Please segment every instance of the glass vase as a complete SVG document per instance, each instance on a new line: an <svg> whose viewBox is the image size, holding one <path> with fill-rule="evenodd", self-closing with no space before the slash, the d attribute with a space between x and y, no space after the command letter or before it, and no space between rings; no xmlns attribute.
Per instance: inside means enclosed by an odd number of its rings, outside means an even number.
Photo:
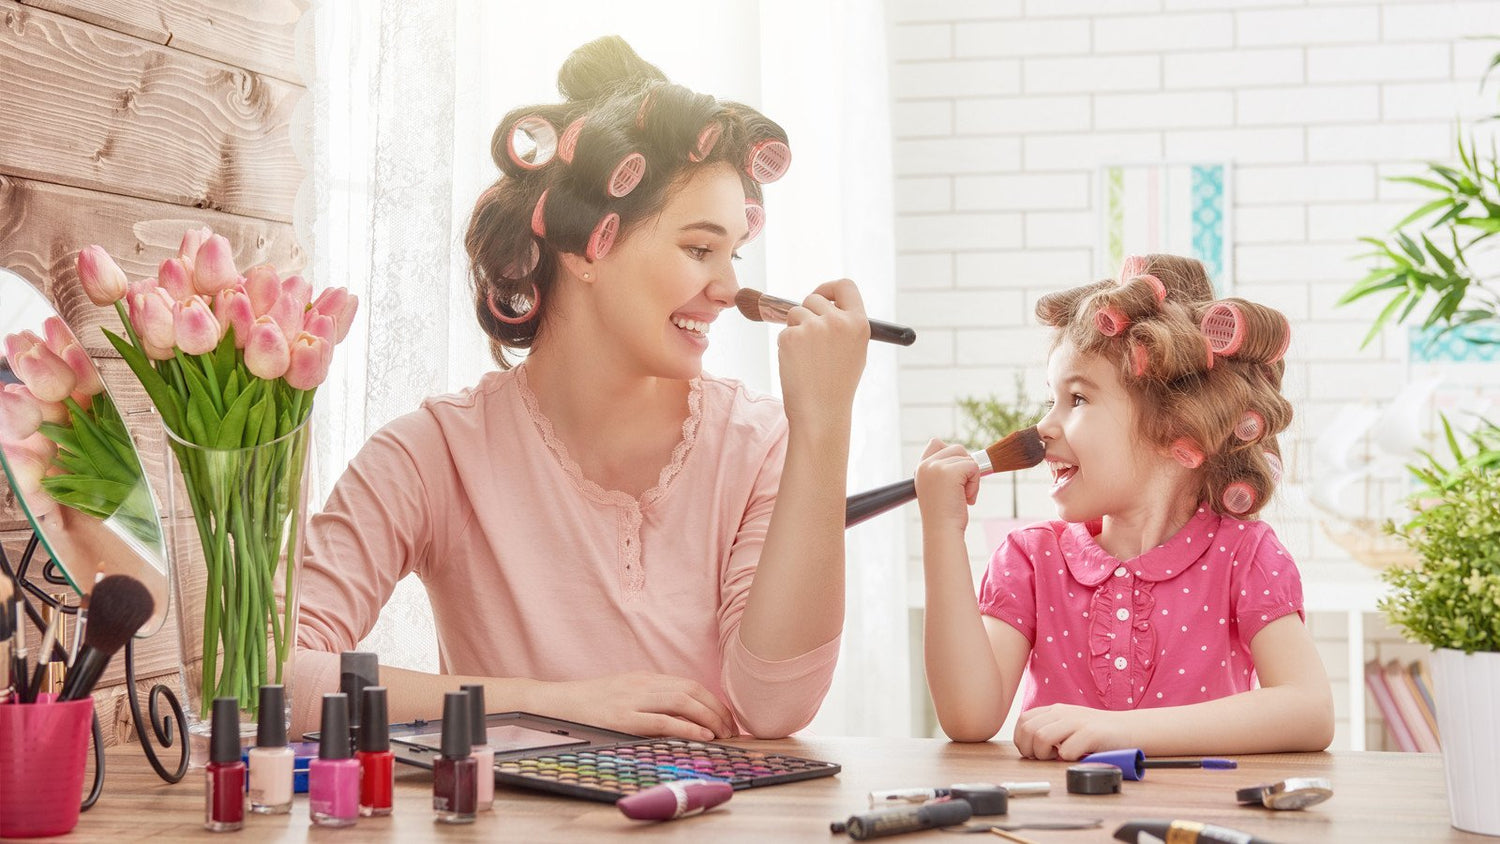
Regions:
<svg viewBox="0 0 1500 844"><path fill-rule="evenodd" d="M206 752L213 699L219 697L237 698L242 739L256 735L260 685L286 685L284 720L289 726L292 696L291 669L296 633L300 547L304 524L310 438L305 420L298 428L265 444L235 449L210 448L185 441L166 428L167 459L177 468L169 485L174 556L177 562L176 590L188 724L196 765Z"/></svg>

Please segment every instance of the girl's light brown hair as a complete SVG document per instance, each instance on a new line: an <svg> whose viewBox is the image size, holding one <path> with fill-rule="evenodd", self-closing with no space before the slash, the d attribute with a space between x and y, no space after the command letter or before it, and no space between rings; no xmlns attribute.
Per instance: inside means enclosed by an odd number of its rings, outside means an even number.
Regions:
<svg viewBox="0 0 1500 844"><path fill-rule="evenodd" d="M1219 514L1252 518L1269 500L1279 476L1280 452L1277 436L1290 424L1293 409L1281 393L1284 353L1290 338L1289 324L1279 311L1241 299L1216 300L1202 263L1189 258L1158 254L1128 260L1120 277L1043 296L1036 305L1037 318L1056 329L1053 348L1066 340L1082 354L1111 361L1134 401L1136 434L1149 446L1180 457L1199 477L1199 498Z"/></svg>

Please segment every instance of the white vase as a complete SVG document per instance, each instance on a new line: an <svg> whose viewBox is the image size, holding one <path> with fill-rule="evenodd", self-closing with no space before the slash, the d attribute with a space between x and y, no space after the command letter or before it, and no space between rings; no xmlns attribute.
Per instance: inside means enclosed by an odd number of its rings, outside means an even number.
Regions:
<svg viewBox="0 0 1500 844"><path fill-rule="evenodd" d="M1432 660L1435 706L1440 735L1452 825L1460 830L1500 837L1500 652L1482 652L1467 654L1459 650L1435 649Z"/></svg>

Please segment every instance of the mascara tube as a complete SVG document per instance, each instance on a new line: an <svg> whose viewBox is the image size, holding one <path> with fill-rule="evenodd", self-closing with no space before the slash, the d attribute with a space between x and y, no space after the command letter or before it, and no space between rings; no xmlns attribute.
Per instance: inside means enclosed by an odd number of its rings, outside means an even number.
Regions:
<svg viewBox="0 0 1500 844"><path fill-rule="evenodd" d="M960 800L943 800L916 807L871 812L850 816L846 822L835 822L830 825L831 832L848 832L854 840L863 840L965 823L972 817L972 808L967 802Z"/></svg>
<svg viewBox="0 0 1500 844"><path fill-rule="evenodd" d="M1186 820L1147 820L1127 822L1117 829L1113 835L1115 839L1136 844L1146 844L1150 842L1170 842L1177 844L1219 843L1224 844L1272 844L1267 839L1259 838L1237 830Z"/></svg>

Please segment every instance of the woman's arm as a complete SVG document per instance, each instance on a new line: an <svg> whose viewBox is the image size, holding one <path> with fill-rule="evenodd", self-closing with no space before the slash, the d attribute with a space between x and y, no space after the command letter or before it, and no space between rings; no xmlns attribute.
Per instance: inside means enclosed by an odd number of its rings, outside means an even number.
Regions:
<svg viewBox="0 0 1500 844"><path fill-rule="evenodd" d="M1308 631L1296 613L1269 622L1250 643L1261 687L1201 704L1117 712L1065 705L1038 707L1021 715L1014 742L1023 757L1075 759L1094 751L1139 747L1149 755L1182 755L1319 751L1332 742L1334 723L1332 694L1327 675Z"/></svg>

